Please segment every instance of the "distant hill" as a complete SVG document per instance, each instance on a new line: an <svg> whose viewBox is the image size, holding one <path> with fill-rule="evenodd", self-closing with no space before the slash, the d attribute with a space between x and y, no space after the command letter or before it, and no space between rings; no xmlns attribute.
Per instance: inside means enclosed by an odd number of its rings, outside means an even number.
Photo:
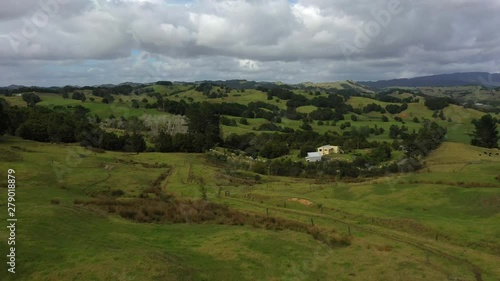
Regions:
<svg viewBox="0 0 500 281"><path fill-rule="evenodd" d="M11 90L18 89L23 87L25 86L19 85L10 85L6 87L1 87L3 88Z"/></svg>
<svg viewBox="0 0 500 281"><path fill-rule="evenodd" d="M134 87L137 87L145 85L145 83L141 83L129 82L126 82L118 84L118 86L122 86L126 85ZM150 83L148 84L152 84L154 83Z"/></svg>
<svg viewBox="0 0 500 281"><path fill-rule="evenodd" d="M359 82L361 84L375 88L398 87L448 87L457 86L480 85L491 87L500 87L500 73L492 74L485 72L469 72L467 73L462 73L444 74L411 78L397 79L376 81L376 82L371 81Z"/></svg>
<svg viewBox="0 0 500 281"><path fill-rule="evenodd" d="M344 89L352 89L360 91L367 94L374 92L365 85L356 82L351 80L345 80L347 81L329 82L320 83L306 82L297 85L307 90L324 89L328 90L329 89L335 89L339 90Z"/></svg>
<svg viewBox="0 0 500 281"><path fill-rule="evenodd" d="M254 89L259 86L262 86L268 88L274 88L279 86L283 84L279 82L263 82L252 81L241 79L234 79L232 80L206 80L193 82L197 84L198 84L206 82L206 83L210 83L220 85L224 85L230 88L239 90L244 89Z"/></svg>

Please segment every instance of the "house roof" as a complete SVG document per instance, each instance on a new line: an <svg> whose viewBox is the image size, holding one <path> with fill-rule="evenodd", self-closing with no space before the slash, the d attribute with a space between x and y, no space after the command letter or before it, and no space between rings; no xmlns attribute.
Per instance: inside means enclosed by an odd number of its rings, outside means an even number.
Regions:
<svg viewBox="0 0 500 281"><path fill-rule="evenodd" d="M317 152L309 152L307 157L322 157L321 153Z"/></svg>
<svg viewBox="0 0 500 281"><path fill-rule="evenodd" d="M323 145L325 146L318 147L321 148L325 148L329 149L334 148L339 146Z"/></svg>

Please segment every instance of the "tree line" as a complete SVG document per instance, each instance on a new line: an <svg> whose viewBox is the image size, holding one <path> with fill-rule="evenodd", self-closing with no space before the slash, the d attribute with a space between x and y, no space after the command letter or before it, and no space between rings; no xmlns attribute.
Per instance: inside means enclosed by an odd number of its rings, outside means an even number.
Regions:
<svg viewBox="0 0 500 281"><path fill-rule="evenodd" d="M209 154L209 159L232 168L245 169L256 173L268 175L302 177L325 177L345 178L374 177L392 173L414 171L422 168L421 157L427 155L441 145L445 138L446 130L433 122L426 122L418 132L406 135L404 139L391 145L387 143L372 143L370 152L365 155L357 155L353 161L325 160L319 162L307 163L286 158L267 161L256 161L252 163L244 162L233 159L226 154L215 153ZM254 135L248 134L239 136L235 135L229 136L224 145L229 146L248 153L260 146L254 146L258 141L262 142L260 153L267 153L267 147L271 147L273 152L284 148L283 143L289 143L290 148L296 146L301 142L309 146L305 151L315 151L319 143L325 143L334 142L337 146L342 140L356 142L356 135L349 138L336 137L325 134L312 136L304 132L298 132L294 135L290 134L286 136L272 135L265 135L256 140ZM390 163L392 149L404 149L405 153L404 159Z"/></svg>

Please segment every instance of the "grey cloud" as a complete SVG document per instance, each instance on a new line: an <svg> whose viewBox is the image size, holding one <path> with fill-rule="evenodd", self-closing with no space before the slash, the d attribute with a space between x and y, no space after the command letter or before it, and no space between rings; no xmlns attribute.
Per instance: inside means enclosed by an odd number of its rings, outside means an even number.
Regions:
<svg viewBox="0 0 500 281"><path fill-rule="evenodd" d="M400 0L399 12L387 17L387 11L397 0L354 1L350 0L300 0L293 4L285 0L257 1L234 0L230 1L208 0L188 1L132 0L65 0L19 1L7 0L0 3L0 70L7 75L0 78L0 84L7 84L33 81L42 84L73 84L72 79L94 85L91 81L114 82L161 77L172 80L230 79L239 78L293 82L306 81L329 81L343 79L382 79L400 76L462 71L492 71L500 49L500 19L496 16L500 10L499 1L432 0L413 1ZM36 25L32 16L41 11L40 4L61 1L58 12L49 14L47 23ZM138 51L149 54L150 60L140 60L137 56ZM29 26L35 31L26 36ZM150 77L151 68L156 76Z"/></svg>

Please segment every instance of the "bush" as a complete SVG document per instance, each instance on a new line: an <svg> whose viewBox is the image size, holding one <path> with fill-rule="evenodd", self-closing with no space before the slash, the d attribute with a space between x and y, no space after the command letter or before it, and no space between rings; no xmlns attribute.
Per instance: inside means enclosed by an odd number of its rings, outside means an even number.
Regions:
<svg viewBox="0 0 500 281"><path fill-rule="evenodd" d="M125 210L120 210L119 215L123 218L132 220L136 218L137 212L135 210L123 209Z"/></svg>
<svg viewBox="0 0 500 281"><path fill-rule="evenodd" d="M311 131L313 130L310 124L304 122L300 127L300 129L307 131Z"/></svg>
<svg viewBox="0 0 500 281"><path fill-rule="evenodd" d="M75 199L74 202L75 205L81 205L85 203L83 200L79 199Z"/></svg>
<svg viewBox="0 0 500 281"><path fill-rule="evenodd" d="M260 125L258 129L260 131L275 131L279 132L283 130L283 128L273 123L266 123L261 125Z"/></svg>
<svg viewBox="0 0 500 281"><path fill-rule="evenodd" d="M123 190L119 189L117 190L112 190L111 193L112 196L117 197L124 195L126 193Z"/></svg>
<svg viewBox="0 0 500 281"><path fill-rule="evenodd" d="M243 117L241 118L240 118L239 122L241 123L239 124L248 125L249 125L249 123L247 119Z"/></svg>
<svg viewBox="0 0 500 281"><path fill-rule="evenodd" d="M279 142L267 142L263 147L260 152L260 156L270 159L276 158L285 155L289 153L289 149L287 145L283 143Z"/></svg>

